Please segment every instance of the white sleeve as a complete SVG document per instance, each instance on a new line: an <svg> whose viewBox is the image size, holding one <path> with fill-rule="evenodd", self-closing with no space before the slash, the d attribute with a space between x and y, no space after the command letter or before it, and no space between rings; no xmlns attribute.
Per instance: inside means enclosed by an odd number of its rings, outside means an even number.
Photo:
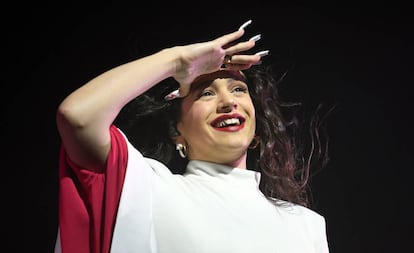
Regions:
<svg viewBox="0 0 414 253"><path fill-rule="evenodd" d="M111 253L137 252L146 252L151 253L156 252L154 232L153 231L152 206L152 183L153 171L141 153L127 140L128 150L128 160L124 184L119 205L114 231L111 248Z"/></svg>
<svg viewBox="0 0 414 253"><path fill-rule="evenodd" d="M315 252L322 253L329 253L329 248L327 238L326 227L326 223L324 217L321 216L319 220L320 220L318 227L319 229L317 230L319 233L317 238L319 239L316 246L317 247L317 251Z"/></svg>

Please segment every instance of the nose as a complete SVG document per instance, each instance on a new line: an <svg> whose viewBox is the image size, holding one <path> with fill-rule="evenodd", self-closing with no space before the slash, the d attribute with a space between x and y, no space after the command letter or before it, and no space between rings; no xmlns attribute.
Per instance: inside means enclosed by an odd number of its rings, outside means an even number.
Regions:
<svg viewBox="0 0 414 253"><path fill-rule="evenodd" d="M230 112L235 109L237 109L237 105L238 107L236 100L229 95L224 95L226 96L222 96L221 100L218 104L218 109L217 107L218 112L222 113L225 112Z"/></svg>

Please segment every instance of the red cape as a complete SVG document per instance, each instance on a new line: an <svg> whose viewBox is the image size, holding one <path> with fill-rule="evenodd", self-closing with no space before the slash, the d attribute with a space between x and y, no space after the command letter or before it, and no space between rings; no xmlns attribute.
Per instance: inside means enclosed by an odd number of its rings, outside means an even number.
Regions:
<svg viewBox="0 0 414 253"><path fill-rule="evenodd" d="M125 176L128 156L126 141L120 132L115 126L111 126L110 130L111 136L111 148L108 157L105 171L93 171L80 168L71 161L67 155L62 145L59 158L59 223L61 251L64 253L105 253L110 252L111 243L116 217L119 202Z"/></svg>

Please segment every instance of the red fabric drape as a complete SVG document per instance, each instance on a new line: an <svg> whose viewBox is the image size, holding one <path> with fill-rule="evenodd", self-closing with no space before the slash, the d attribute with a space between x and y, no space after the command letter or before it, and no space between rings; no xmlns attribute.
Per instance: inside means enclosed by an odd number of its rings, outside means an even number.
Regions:
<svg viewBox="0 0 414 253"><path fill-rule="evenodd" d="M108 157L105 171L93 171L80 168L69 159L62 144L59 160L59 221L60 237L62 253L106 253L110 251L111 241L115 223L118 206L125 176L128 157L127 146L124 137L115 126L110 126L111 140L111 148Z"/></svg>

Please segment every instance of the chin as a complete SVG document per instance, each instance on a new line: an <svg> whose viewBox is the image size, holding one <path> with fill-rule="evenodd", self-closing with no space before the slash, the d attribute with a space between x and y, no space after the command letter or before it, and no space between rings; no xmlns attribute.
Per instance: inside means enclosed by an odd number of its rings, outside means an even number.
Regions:
<svg viewBox="0 0 414 253"><path fill-rule="evenodd" d="M248 146L247 142L243 142L243 143L238 142L236 143L230 143L222 144L221 147L223 148L219 149L226 153L233 153L242 155L247 152Z"/></svg>

